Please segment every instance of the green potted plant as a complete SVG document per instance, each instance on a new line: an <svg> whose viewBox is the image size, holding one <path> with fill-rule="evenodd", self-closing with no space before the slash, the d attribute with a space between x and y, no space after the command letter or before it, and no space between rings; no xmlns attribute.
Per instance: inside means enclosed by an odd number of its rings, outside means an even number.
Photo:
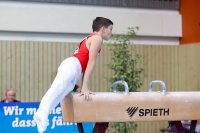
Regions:
<svg viewBox="0 0 200 133"><path fill-rule="evenodd" d="M143 82L142 78L143 70L143 69L138 67L137 64L141 62L141 55L137 54L134 55L134 56L130 54L130 50L128 49L128 45L131 44L130 39L132 37L136 35L135 31L139 29L138 27L128 28L127 33L125 34L118 35L114 35L109 42L105 43L106 46L110 46L110 51L112 54L111 58L112 62L108 64L107 63L108 68L112 70L113 73L111 77L106 77L105 79L113 84L116 81L121 80L126 81L129 87L129 92L137 92L140 87L142 86ZM136 130L137 128L137 124L133 122L112 122L110 123L109 124L109 131L110 129L112 133L130 133ZM118 91L123 91L125 90L123 85L118 85L117 88Z"/></svg>

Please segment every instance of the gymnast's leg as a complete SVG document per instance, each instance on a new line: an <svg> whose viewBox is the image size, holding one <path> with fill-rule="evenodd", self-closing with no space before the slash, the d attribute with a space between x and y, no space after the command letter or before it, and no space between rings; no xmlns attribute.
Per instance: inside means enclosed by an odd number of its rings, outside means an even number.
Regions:
<svg viewBox="0 0 200 133"><path fill-rule="evenodd" d="M76 81L81 74L81 70L79 70L81 66L80 67L78 63L75 58L74 60L75 57L72 57L72 59L70 58L63 61L60 66L58 70L57 76L55 78L51 86L42 99L38 110L35 114L34 117L35 122L37 123L38 131L39 133L43 133L46 129L48 124L48 116L52 109L54 109L64 97L65 96L74 88Z"/></svg>

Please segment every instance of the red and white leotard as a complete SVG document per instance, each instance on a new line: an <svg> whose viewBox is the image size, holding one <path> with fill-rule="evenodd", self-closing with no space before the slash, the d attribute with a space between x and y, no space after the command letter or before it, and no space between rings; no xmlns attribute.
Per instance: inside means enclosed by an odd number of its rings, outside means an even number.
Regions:
<svg viewBox="0 0 200 133"><path fill-rule="evenodd" d="M87 39L92 36L97 34L94 33L92 34L91 34L84 38L80 43L78 47L75 51L73 55L74 57L78 58L78 59L80 62L82 68L82 72L85 72L85 68L86 69L89 58L89 48L87 43ZM98 51L98 55L100 53L101 49Z"/></svg>

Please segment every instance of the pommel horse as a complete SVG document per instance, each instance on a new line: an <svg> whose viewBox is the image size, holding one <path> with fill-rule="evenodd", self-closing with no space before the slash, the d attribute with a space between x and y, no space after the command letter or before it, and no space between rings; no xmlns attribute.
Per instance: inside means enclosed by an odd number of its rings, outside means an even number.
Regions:
<svg viewBox="0 0 200 133"><path fill-rule="evenodd" d="M149 85L149 92L129 92L128 86L125 81L116 81L113 85L113 92L95 92L96 95L92 95L92 101L86 102L77 93L73 93L68 95L61 101L61 105L63 118L65 122L76 122L78 127L79 133L84 133L82 122L96 122L92 133L105 133L109 122L131 122L154 121L168 121L170 127L173 133L185 133L185 132L181 123L181 120L192 120L190 128L190 133L194 133L197 121L200 117L200 92L166 92L166 88L165 83L159 80L155 80L157 81L152 81ZM152 87L154 84L158 84L162 85L163 91L159 92L152 91ZM125 87L125 92L116 92L116 86L119 84L123 84Z"/></svg>

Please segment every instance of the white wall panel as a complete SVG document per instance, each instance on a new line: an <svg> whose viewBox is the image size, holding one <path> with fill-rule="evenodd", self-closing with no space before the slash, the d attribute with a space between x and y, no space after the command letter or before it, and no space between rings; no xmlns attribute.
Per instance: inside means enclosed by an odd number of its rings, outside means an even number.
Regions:
<svg viewBox="0 0 200 133"><path fill-rule="evenodd" d="M0 24L0 31L16 31L31 32L64 33L87 34L92 32L91 25L93 19L97 16L101 16L110 18L114 23L114 33L121 33L128 27L132 27L139 26L140 30L138 31L138 35L142 36L146 36L177 37L181 37L182 33L181 26L181 15L179 15L178 11L150 9L135 9L129 8L109 7L87 6L61 4L37 3L10 2L9 2L0 2L0 17L1 15Z"/></svg>

